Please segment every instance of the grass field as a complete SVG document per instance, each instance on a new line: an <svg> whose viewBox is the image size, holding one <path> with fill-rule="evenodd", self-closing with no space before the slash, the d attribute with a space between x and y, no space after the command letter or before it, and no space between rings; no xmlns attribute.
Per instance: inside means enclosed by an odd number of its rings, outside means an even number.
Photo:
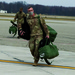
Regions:
<svg viewBox="0 0 75 75"><path fill-rule="evenodd" d="M74 17L72 16L61 16L49 15L41 15L41 17L45 18L43 19L55 20L66 20L71 21L75 21L75 15ZM9 17L14 18L15 14L16 13L0 13L0 17ZM7 22L9 20L8 18ZM1 19L0 18L0 20L1 20ZM3 19L2 18L2 20L3 20ZM5 18L5 20L6 20L6 19Z"/></svg>

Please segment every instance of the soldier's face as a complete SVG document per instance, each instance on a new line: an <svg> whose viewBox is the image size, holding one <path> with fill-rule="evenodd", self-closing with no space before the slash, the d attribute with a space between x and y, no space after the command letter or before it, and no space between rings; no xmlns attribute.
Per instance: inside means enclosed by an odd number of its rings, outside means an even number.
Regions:
<svg viewBox="0 0 75 75"><path fill-rule="evenodd" d="M28 9L28 11L29 15L33 15L34 11L33 8L32 8Z"/></svg>
<svg viewBox="0 0 75 75"><path fill-rule="evenodd" d="M23 10L21 8L19 12L22 13Z"/></svg>

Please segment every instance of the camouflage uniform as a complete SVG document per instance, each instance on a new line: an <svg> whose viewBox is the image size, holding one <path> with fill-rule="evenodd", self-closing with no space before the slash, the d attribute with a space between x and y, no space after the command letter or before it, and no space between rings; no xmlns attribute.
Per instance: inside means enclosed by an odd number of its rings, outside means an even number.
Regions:
<svg viewBox="0 0 75 75"><path fill-rule="evenodd" d="M34 59L38 61L39 60L38 49L39 43L41 39L42 41L43 37L43 32L40 25L38 18L38 17L37 13L33 18L29 16L27 16L27 20L28 24L30 27L31 34L30 35L29 46L31 53L34 57ZM49 33L45 23L44 19L40 18L41 23L45 31L46 35L49 35Z"/></svg>
<svg viewBox="0 0 75 75"><path fill-rule="evenodd" d="M26 16L24 12L20 13L21 12L17 12L13 21L14 22L15 22L17 18L17 26L21 26L24 22L24 17ZM20 38L19 35L19 34L18 32L18 37L16 38ZM19 32L19 28L18 31Z"/></svg>
<svg viewBox="0 0 75 75"><path fill-rule="evenodd" d="M17 12L15 16L16 19L14 19L14 23L15 22L17 18L17 25L19 23L23 24L24 22L24 18L25 14L26 13L22 12L23 13Z"/></svg>

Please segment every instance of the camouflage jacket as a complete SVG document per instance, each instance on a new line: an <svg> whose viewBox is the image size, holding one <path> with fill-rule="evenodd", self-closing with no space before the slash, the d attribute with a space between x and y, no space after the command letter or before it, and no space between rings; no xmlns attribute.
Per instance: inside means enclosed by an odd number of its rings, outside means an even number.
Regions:
<svg viewBox="0 0 75 75"><path fill-rule="evenodd" d="M33 18L29 16L28 15L26 19L29 26L30 26L30 30L31 34L29 35L33 36L38 35L43 35L43 32L38 19L38 15L36 13L35 16ZM46 34L47 35L49 35L49 31L48 30L44 19L42 18L40 18L41 23L43 27Z"/></svg>
<svg viewBox="0 0 75 75"><path fill-rule="evenodd" d="M17 18L17 23L19 23L23 24L24 22L24 17L27 15L23 12L21 13L17 12L15 16L14 22L15 22Z"/></svg>

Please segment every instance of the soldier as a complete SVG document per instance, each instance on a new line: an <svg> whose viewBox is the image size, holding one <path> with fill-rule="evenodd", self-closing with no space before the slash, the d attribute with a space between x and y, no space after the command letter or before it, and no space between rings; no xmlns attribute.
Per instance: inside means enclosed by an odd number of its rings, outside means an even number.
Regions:
<svg viewBox="0 0 75 75"><path fill-rule="evenodd" d="M38 64L39 58L38 49L39 43L43 38L43 32L40 25L38 18L38 15L34 13L34 11L32 7L30 7L26 10L28 10L28 14L29 14L26 18L27 22L30 27L30 30L31 34L30 35L29 46L31 53L34 58L34 62L33 66L37 66ZM48 30L44 19L40 17L40 20L46 34L46 38L49 38L49 31Z"/></svg>
<svg viewBox="0 0 75 75"><path fill-rule="evenodd" d="M14 18L13 22L15 22L17 18L17 24L17 25L25 23L24 22L24 17L27 15L23 12L23 8L20 8L19 12L17 12ZM19 36L19 34L17 38L21 38Z"/></svg>

